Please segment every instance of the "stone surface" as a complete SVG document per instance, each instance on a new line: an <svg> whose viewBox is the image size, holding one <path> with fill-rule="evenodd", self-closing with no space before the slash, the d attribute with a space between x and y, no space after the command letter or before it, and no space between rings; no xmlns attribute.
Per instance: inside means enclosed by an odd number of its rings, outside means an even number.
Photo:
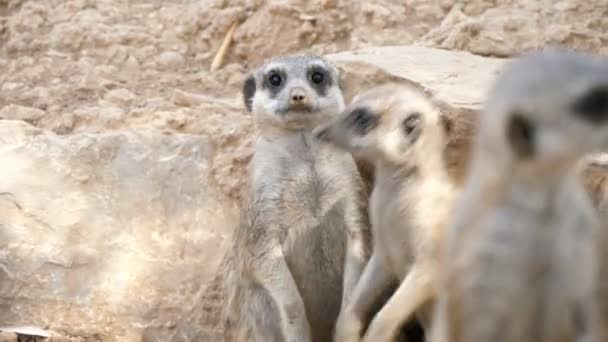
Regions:
<svg viewBox="0 0 608 342"><path fill-rule="evenodd" d="M224 236L234 217L230 202L224 202L222 195L210 182L210 163L215 152L203 136L183 134L164 135L156 131L89 133L59 136L18 121L0 121L0 297L0 325L34 324L47 327L62 334L106 341L141 341L142 336L148 336L146 341L188 341L201 336L203 327L194 319L201 316L199 303L202 290L215 269Z"/></svg>
<svg viewBox="0 0 608 342"><path fill-rule="evenodd" d="M45 115L44 111L37 108L23 106L11 104L4 107L0 110L0 119L17 120L21 120L30 122L34 122L41 118Z"/></svg>
<svg viewBox="0 0 608 342"><path fill-rule="evenodd" d="M0 331L0 342L16 342L18 341L17 336L17 334L10 332L6 332Z"/></svg>
<svg viewBox="0 0 608 342"><path fill-rule="evenodd" d="M333 54L326 56L331 60L353 72L358 73L357 67L348 68L349 64L353 65L362 64L375 67L389 75L404 79L420 87L431 94L438 100L446 103L456 108L467 109L478 109L482 103L485 96L485 91L498 74L507 59L483 57L462 51L454 51L411 45L413 46L393 46L375 47L352 51ZM347 85L348 90L352 92L354 88Z"/></svg>
<svg viewBox="0 0 608 342"><path fill-rule="evenodd" d="M465 168L470 156L471 139L475 128L475 117L482 105L488 88L501 71L508 59L484 57L461 51L452 51L420 46L411 45L409 46L393 46L375 47L333 54L326 56L343 70L346 98L350 99L362 89L385 82L405 83L415 86L431 96L441 109L443 114L452 120L452 128L445 153L446 164L454 180L459 183L463 181Z"/></svg>

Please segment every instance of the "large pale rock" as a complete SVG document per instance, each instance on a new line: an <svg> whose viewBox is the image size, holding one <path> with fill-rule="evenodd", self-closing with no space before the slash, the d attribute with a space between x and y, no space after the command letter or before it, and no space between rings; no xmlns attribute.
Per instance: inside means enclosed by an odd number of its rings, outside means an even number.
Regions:
<svg viewBox="0 0 608 342"><path fill-rule="evenodd" d="M155 131L121 132L59 136L18 121L0 121L0 326L33 325L45 328L58 340L75 337L89 341L182 341L205 340L206 328L199 323L204 314L200 300L205 286L213 276L223 250L222 238L232 230L234 210L210 182L210 162L215 151L203 136L183 134L164 135Z"/></svg>
<svg viewBox="0 0 608 342"><path fill-rule="evenodd" d="M363 89L385 82L412 84L432 96L447 117L452 119L452 130L445 153L446 164L455 181L462 182L466 164L469 159L471 142L475 127L475 116L481 107L488 90L508 59L492 58L479 56L463 51L451 51L419 46L385 46L328 55L327 58L336 63L344 71L345 96L348 101Z"/></svg>
<svg viewBox="0 0 608 342"><path fill-rule="evenodd" d="M483 102L486 91L491 83L499 73L507 59L484 57L476 55L463 51L452 51L434 48L411 45L409 46L394 46L376 47L327 55L329 59L356 76L350 76L354 83L357 74L370 74L370 69L377 74L384 74L386 79L393 80L401 80L412 83L431 93L437 99L455 108L468 109L478 109ZM359 90L357 85L347 84L348 95ZM382 81L376 74L375 82Z"/></svg>

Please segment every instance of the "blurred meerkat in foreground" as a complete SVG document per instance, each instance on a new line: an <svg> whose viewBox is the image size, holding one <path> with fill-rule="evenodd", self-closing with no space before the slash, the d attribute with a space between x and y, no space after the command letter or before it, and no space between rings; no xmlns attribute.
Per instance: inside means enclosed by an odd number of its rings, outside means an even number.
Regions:
<svg viewBox="0 0 608 342"><path fill-rule="evenodd" d="M431 311L430 307L435 294L435 283L437 264L437 243L443 232L451 206L454 191L443 162L442 153L449 124L425 95L411 87L392 84L388 84L371 89L358 95L340 117L314 130L318 138L351 152L355 158L367 160L374 165L374 184L369 207L374 245L371 257L358 283L349 305L343 308L336 327L336 341L359 341L363 332L364 318L370 310L371 303L377 299L381 292L395 282L400 285L372 320L362 340L369 341L392 341L403 324L417 315L425 329L429 324Z"/></svg>
<svg viewBox="0 0 608 342"><path fill-rule="evenodd" d="M581 175L586 188L590 195L599 216L600 222L600 226L599 273L599 305L601 332L601 336L600 341L608 341L608 162L598 160L592 156L581 161Z"/></svg>
<svg viewBox="0 0 608 342"><path fill-rule="evenodd" d="M431 341L470 342L486 342L536 341L541 342L598 341L597 275L598 267L598 221L589 197L582 187L576 168L577 162L583 155L608 145L608 64L578 53L559 50L546 50L521 57L507 66L491 91L480 119L472 158L464 191L454 210L442 261L442 283Z"/></svg>
<svg viewBox="0 0 608 342"><path fill-rule="evenodd" d="M273 59L253 72L244 83L243 94L246 107L253 114L257 132L254 155L250 167L250 193L244 205L240 224L233 234L233 254L228 261L227 302L223 315L227 340L233 341L331 341L335 322L342 303L346 303L362 271L369 254L365 242L369 240L369 229L362 220L360 204L358 200L361 181L351 155L312 138L312 129L343 110L344 102L339 83L339 71L323 58L311 56L285 56Z"/></svg>

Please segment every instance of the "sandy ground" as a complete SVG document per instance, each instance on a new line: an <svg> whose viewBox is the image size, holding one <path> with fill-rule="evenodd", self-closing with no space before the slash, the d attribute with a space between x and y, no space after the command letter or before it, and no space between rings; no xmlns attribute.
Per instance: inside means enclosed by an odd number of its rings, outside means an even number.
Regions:
<svg viewBox="0 0 608 342"><path fill-rule="evenodd" d="M450 0L427 1L423 0L354 2L342 0L282 1L233 0L227 1L55 0L0 0L0 118L20 118L60 134L128 128L153 127L169 132L184 132L208 135L221 152L214 162L214 175L223 192L235 198L239 197L243 169L250 155L251 119L243 113L239 90L246 71L273 55L304 52L328 53L376 45L391 45L415 43L452 49L462 49L484 55L508 56L546 44L562 44L582 50L608 54L608 1L464 1L455 6ZM208 72L211 61L225 34L234 21L238 23L224 66L215 73Z"/></svg>

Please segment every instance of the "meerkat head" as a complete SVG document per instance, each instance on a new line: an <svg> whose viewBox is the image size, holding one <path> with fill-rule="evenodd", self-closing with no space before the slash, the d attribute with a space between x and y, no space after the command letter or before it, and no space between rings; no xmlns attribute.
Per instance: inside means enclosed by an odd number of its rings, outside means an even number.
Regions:
<svg viewBox="0 0 608 342"><path fill-rule="evenodd" d="M575 52L552 49L523 56L506 66L490 92L480 119L478 148L489 152L488 158L492 158L495 162L501 158L516 169L527 170L536 170L548 175L576 162L582 155L608 146L608 62Z"/></svg>
<svg viewBox="0 0 608 342"><path fill-rule="evenodd" d="M335 66L323 58L316 56L283 56L272 59L260 67L247 77L243 86L243 96L245 107L254 114L256 123L260 126L270 125L274 127L292 130L311 129L344 109L344 101L339 81L340 74Z"/></svg>
<svg viewBox="0 0 608 342"><path fill-rule="evenodd" d="M446 139L445 135L450 127L450 122L440 114L439 110L426 95L412 87L392 84L387 84L370 89L357 95L342 114L330 122L316 128L314 134L318 139L326 141L350 152L356 158L365 160L375 163L380 157L388 162L396 164L403 164L423 154L434 153L440 154Z"/></svg>

